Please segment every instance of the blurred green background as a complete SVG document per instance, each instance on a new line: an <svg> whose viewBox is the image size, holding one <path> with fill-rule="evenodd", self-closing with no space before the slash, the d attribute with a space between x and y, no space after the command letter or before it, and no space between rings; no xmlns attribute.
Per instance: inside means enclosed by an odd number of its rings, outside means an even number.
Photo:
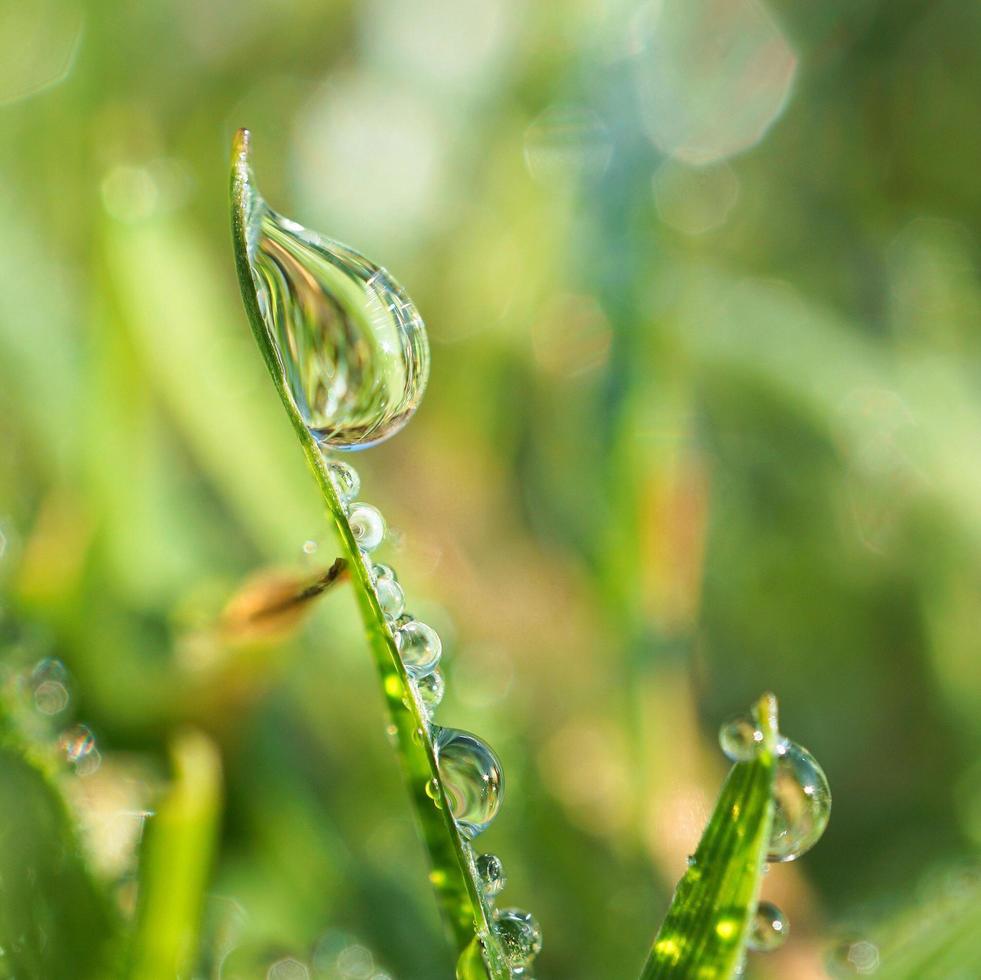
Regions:
<svg viewBox="0 0 981 980"><path fill-rule="evenodd" d="M486 736L506 766L506 805L479 845L502 856L510 878L503 901L533 910L545 932L540 979L634 977L726 770L714 739L719 722L770 688L780 697L782 729L823 762L835 796L831 825L819 846L797 865L774 867L764 888L788 913L793 937L781 953L750 959L749 976L799 979L886 971L910 931L973 903L981 825L981 378L977 233L981 6L921 0L549 2L470 0L0 2L0 571L4 696L23 738L42 756L63 728L84 722L97 736L96 763L57 774L70 817L10 748L0 755L4 831L0 840L0 975L55 980L104 975L109 938L133 908L134 840L167 781L166 744L188 725L207 732L221 751L224 803L195 978L435 978L452 976L371 663L349 593L335 589L297 631L224 643L208 627L252 574L273 568L310 576L333 561L336 545L245 320L231 259L227 191L229 140L239 125L252 129L257 181L274 208L383 262L411 292L428 324L434 364L428 393L413 423L392 442L356 458L363 490L397 531L382 553L399 571L413 610L442 633L450 689L438 719ZM981 940L961 931L959 952L936 977L981 976ZM38 696L49 656L65 663L68 704Z"/></svg>

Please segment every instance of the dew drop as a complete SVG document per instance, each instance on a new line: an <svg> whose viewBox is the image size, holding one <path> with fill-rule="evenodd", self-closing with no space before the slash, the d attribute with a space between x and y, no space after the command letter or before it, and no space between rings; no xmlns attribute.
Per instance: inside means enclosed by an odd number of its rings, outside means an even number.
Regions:
<svg viewBox="0 0 981 980"><path fill-rule="evenodd" d="M789 924L782 911L773 903L766 901L760 901L751 919L747 941L747 948L757 952L768 952L777 949L786 941L789 931Z"/></svg>
<svg viewBox="0 0 981 980"><path fill-rule="evenodd" d="M97 749L95 737L87 725L79 724L63 732L59 737L59 745L64 753L66 758L74 767L76 774L81 775L87 775L96 770L101 763L101 755Z"/></svg>
<svg viewBox="0 0 981 980"><path fill-rule="evenodd" d="M493 854L487 853L478 856L475 860L476 867L483 893L487 898L492 899L499 895L506 885L506 877L503 864L500 858Z"/></svg>
<svg viewBox="0 0 981 980"><path fill-rule="evenodd" d="M822 835L830 818L831 794L827 779L819 764L809 752L795 743L782 739L778 748L774 778L774 815L767 860L771 862L785 862L795 860L808 851Z"/></svg>
<svg viewBox="0 0 981 980"><path fill-rule="evenodd" d="M442 809L442 800L440 796L438 783L436 779L432 778L426 783L425 790L426 794L433 802L438 809Z"/></svg>
<svg viewBox="0 0 981 980"><path fill-rule="evenodd" d="M440 660L442 649L438 634L430 626L412 619L395 632L396 646L407 671L413 678L420 678L429 674L435 669Z"/></svg>
<svg viewBox="0 0 981 980"><path fill-rule="evenodd" d="M386 531L386 527L384 519L379 511L371 505L359 502L352 505L348 514L349 523L358 548L365 552L372 552L382 543Z"/></svg>
<svg viewBox="0 0 981 980"><path fill-rule="evenodd" d="M763 743L763 734L748 716L736 716L723 723L719 732L719 742L724 753L733 762L742 762L751 761L756 755Z"/></svg>
<svg viewBox="0 0 981 980"><path fill-rule="evenodd" d="M430 714L434 712L441 702L445 692L445 680L441 670L437 668L430 673L414 681L420 698Z"/></svg>
<svg viewBox="0 0 981 980"><path fill-rule="evenodd" d="M497 913L493 928L502 946L506 960L512 968L529 966L542 949L542 934L538 923L530 913L514 908L508 908Z"/></svg>
<svg viewBox="0 0 981 980"><path fill-rule="evenodd" d="M455 729L438 729L434 746L437 762L445 793L460 832L466 839L471 840L486 829L497 814L503 795L503 773L501 765L492 749L475 735Z"/></svg>
<svg viewBox="0 0 981 980"><path fill-rule="evenodd" d="M326 466L333 485L342 503L347 504L354 500L360 491L361 482L357 471L348 463L338 460L332 460Z"/></svg>
<svg viewBox="0 0 981 980"><path fill-rule="evenodd" d="M376 564L373 568L373 574L375 590L382 613L388 619L393 620L399 618L404 611L405 605L404 593L393 570L388 565Z"/></svg>
<svg viewBox="0 0 981 980"><path fill-rule="evenodd" d="M35 707L40 713L51 716L60 713L68 706L70 699L68 673L62 662L55 658L43 658L34 668L31 675L31 682Z"/></svg>
<svg viewBox="0 0 981 980"><path fill-rule="evenodd" d="M235 140L233 202L239 248L244 250L266 333L277 354L282 376L303 421L319 442L341 449L358 449L379 443L403 427L418 406L428 380L429 348L424 325L417 309L397 282L383 269L349 247L304 228L270 210L256 188L248 160L248 132L240 131Z"/></svg>

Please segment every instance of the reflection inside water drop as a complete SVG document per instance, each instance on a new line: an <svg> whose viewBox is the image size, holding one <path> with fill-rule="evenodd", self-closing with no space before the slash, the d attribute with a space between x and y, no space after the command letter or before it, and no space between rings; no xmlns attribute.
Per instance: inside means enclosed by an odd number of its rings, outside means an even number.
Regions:
<svg viewBox="0 0 981 980"><path fill-rule="evenodd" d="M387 272L351 248L309 230L271 211L256 189L247 162L247 134L242 133L236 142L235 185L236 205L245 211L244 245L263 323L277 356L287 388L304 423L321 443L341 449L359 449L381 442L402 428L419 404L428 379L429 349L423 322L411 300Z"/></svg>
<svg viewBox="0 0 981 980"><path fill-rule="evenodd" d="M496 916L494 930L503 948L508 964L512 967L523 968L529 966L542 948L542 934L539 925L531 914L519 909L511 908L502 910Z"/></svg>
<svg viewBox="0 0 981 980"><path fill-rule="evenodd" d="M778 948L786 941L789 931L789 926L786 918L781 910L771 902L760 900L750 922L750 927L747 939L747 948L757 952L768 952Z"/></svg>

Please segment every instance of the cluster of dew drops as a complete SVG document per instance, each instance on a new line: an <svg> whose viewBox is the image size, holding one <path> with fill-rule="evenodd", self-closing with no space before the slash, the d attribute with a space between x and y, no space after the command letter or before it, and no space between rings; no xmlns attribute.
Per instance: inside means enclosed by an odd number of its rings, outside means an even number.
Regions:
<svg viewBox="0 0 981 980"><path fill-rule="evenodd" d="M778 736L775 747L774 800L773 820L766 858L767 864L794 861L812 848L823 834L830 816L831 796L829 785L822 768L810 752L782 736ZM789 923L781 910L771 902L763 900L758 903L751 919L746 947L753 952L770 952L783 945L789 933ZM737 763L752 761L764 745L764 734L749 716L737 716L724 723L719 732L720 747L730 760Z"/></svg>
<svg viewBox="0 0 981 980"><path fill-rule="evenodd" d="M71 690L68 670L58 658L46 657L37 662L23 678L29 691L35 710L41 715L54 721L68 712L71 700ZM76 775L86 776L95 772L101 765L102 757L91 729L85 724L78 723L63 729L57 737L58 748Z"/></svg>
<svg viewBox="0 0 981 980"><path fill-rule="evenodd" d="M471 733L434 724L432 720L445 692L445 680L439 665L442 654L441 640L435 630L406 612L405 594L392 567L372 561L372 554L382 543L386 534L386 522L376 507L358 500L361 480L352 465L336 459L327 459L327 469L368 572L378 604L389 625L412 690L428 723L424 736L430 739L446 800L479 882L484 912L504 952L514 980L533 980L531 967L542 946L541 929L532 915L518 908L496 908L496 900L506 883L502 861L494 854L474 854L471 842L491 824L499 809L503 795L503 771L497 756L487 744ZM426 793L437 807L443 806L438 784L431 780Z"/></svg>

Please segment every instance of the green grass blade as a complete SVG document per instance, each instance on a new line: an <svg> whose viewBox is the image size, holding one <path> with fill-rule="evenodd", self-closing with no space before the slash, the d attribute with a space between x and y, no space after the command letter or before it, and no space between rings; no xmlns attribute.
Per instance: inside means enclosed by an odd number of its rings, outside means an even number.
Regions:
<svg viewBox="0 0 981 980"><path fill-rule="evenodd" d="M247 252L248 216L251 193L248 164L248 133L240 130L233 145L231 192L233 235L237 270L246 311L256 340L322 494L329 515L335 525L344 557L348 560L351 578L397 739L399 757L431 863L430 877L442 917L459 956L476 940L481 943L487 974L492 980L506 980L511 976L501 947L491 928L471 853L455 824L430 739L417 737L429 727L425 708L418 702L397 649L393 633L382 612L370 574L360 554L345 511L328 474L326 462L316 442L304 424L289 393L279 360L260 311ZM442 806L435 807L425 788L434 780Z"/></svg>
<svg viewBox="0 0 981 980"><path fill-rule="evenodd" d="M677 888L642 975L642 980L669 978L696 978L700 980L723 980L733 975L742 957L749 925L756 904L773 816L772 795L777 727L777 700L770 694L762 696L755 709L757 723L764 736L762 747L755 760L733 766L689 868Z"/></svg>
<svg viewBox="0 0 981 980"><path fill-rule="evenodd" d="M177 737L172 746L174 782L149 823L140 861L138 904L129 975L130 980L158 980L165 977L190 976L197 956L197 940L221 807L221 779L218 752L212 742L200 732L188 731Z"/></svg>

